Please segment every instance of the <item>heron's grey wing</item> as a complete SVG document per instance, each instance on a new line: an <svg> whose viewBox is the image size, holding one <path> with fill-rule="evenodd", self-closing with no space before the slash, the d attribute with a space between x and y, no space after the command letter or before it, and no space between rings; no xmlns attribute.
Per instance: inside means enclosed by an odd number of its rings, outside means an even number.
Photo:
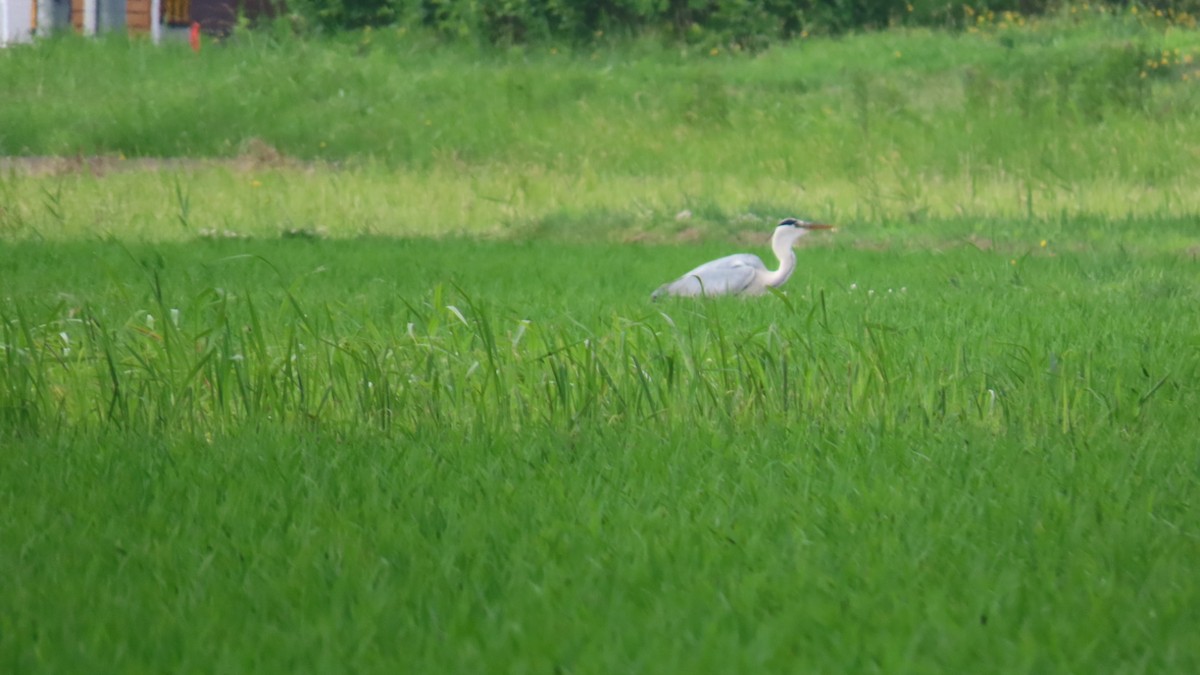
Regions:
<svg viewBox="0 0 1200 675"><path fill-rule="evenodd" d="M736 254L709 262L690 271L678 279L661 287L653 293L652 298L657 298L663 295L686 297L725 295L734 295L742 292L749 288L759 272L766 269L764 264L757 256L750 254Z"/></svg>

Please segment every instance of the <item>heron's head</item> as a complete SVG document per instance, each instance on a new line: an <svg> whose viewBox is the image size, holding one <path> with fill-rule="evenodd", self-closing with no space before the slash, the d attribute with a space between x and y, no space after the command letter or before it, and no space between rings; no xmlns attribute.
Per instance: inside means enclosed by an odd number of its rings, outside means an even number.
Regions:
<svg viewBox="0 0 1200 675"><path fill-rule="evenodd" d="M835 228L831 225L800 220L795 218L787 218L780 221L775 230L773 238L775 240L783 239L789 242L793 242L813 230L830 230Z"/></svg>

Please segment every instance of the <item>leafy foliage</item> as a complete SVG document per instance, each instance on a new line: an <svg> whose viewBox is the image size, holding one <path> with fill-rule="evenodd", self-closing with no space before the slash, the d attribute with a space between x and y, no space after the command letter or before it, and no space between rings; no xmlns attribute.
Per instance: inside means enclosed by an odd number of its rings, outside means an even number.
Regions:
<svg viewBox="0 0 1200 675"><path fill-rule="evenodd" d="M299 16L326 31L397 25L431 30L446 37L495 44L553 41L587 42L608 34L627 35L657 32L677 40L693 42L699 40L754 49L809 33L838 33L897 25L968 26L981 17L1004 15L1034 16L1057 10L1062 4L1051 0L978 0L971 2L948 3L937 0L677 0L561 0L298 0L288 4ZM1165 0L1146 4L1148 13L1194 21L1200 0ZM1124 2L1082 4L1089 11L1121 11L1131 6Z"/></svg>

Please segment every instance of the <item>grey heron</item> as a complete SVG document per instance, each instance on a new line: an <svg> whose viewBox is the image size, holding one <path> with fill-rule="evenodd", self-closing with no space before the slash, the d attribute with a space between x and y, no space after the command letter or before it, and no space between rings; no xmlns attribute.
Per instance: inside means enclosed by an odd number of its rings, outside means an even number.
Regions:
<svg viewBox="0 0 1200 675"><path fill-rule="evenodd" d="M651 295L652 301L664 296L688 297L728 295L761 295L769 287L778 287L785 283L796 267L796 256L792 247L797 240L811 231L834 229L831 225L804 221L793 218L785 218L775 228L771 243L772 250L780 262L780 267L774 271L768 270L760 258L751 254L736 254L717 259L695 268L674 281L660 287Z"/></svg>

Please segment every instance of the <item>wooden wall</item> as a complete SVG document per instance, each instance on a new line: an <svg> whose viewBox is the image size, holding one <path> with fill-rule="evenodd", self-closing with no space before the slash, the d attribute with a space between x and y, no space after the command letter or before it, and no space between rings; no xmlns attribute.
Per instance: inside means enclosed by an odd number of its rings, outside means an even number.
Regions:
<svg viewBox="0 0 1200 675"><path fill-rule="evenodd" d="M126 0L126 27L131 32L142 33L151 31L151 0ZM71 24L75 31L82 31L83 27L84 0L71 0ZM99 4L105 0L97 0Z"/></svg>
<svg viewBox="0 0 1200 675"><path fill-rule="evenodd" d="M149 32L151 29L151 0L126 0L126 24L128 32Z"/></svg>
<svg viewBox="0 0 1200 675"><path fill-rule="evenodd" d="M206 31L221 34L228 33L233 27L239 7L250 18L274 16L285 4L279 0L162 0L162 19L165 24L175 26L188 26L193 20L201 23ZM129 32L142 33L151 31L151 0L126 0L126 25ZM83 31L83 0L71 0L70 25L77 31ZM47 2L50 0L34 0L38 2ZM100 4L106 0L95 0Z"/></svg>

